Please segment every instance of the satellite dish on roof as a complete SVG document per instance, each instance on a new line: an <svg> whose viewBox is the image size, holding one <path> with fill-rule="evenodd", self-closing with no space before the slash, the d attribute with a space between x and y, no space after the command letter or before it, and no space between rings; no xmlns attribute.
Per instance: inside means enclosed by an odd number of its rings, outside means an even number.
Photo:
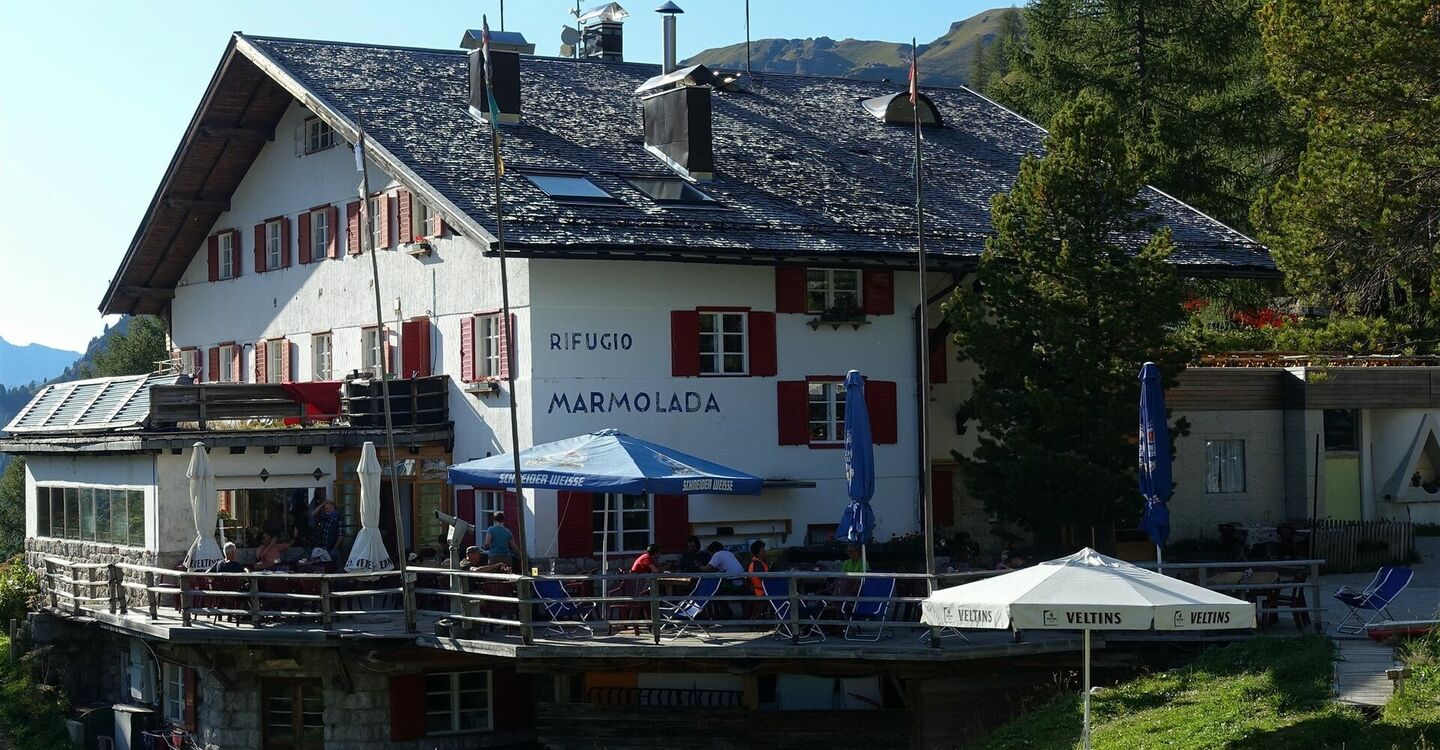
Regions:
<svg viewBox="0 0 1440 750"><path fill-rule="evenodd" d="M563 45L572 46L578 44L581 38L580 34L574 27L566 26L562 26L562 30L560 40Z"/></svg>
<svg viewBox="0 0 1440 750"><path fill-rule="evenodd" d="M575 57L575 45L571 44L560 44L559 57L564 58L571 58Z"/></svg>

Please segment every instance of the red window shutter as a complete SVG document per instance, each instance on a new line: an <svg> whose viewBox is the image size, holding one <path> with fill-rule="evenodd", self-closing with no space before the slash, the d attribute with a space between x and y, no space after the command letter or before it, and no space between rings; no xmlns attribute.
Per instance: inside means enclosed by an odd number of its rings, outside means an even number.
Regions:
<svg viewBox="0 0 1440 750"><path fill-rule="evenodd" d="M267 382L267 367L266 369L268 350L268 346L266 340L262 340L257 342L254 348L254 356L255 378L254 382L259 383L263 383Z"/></svg>
<svg viewBox="0 0 1440 750"><path fill-rule="evenodd" d="M694 310L678 310L671 313L672 365L672 375L676 377L695 376L700 375L699 332L699 313Z"/></svg>
<svg viewBox="0 0 1440 750"><path fill-rule="evenodd" d="M461 520L465 521L474 526L478 526L476 518L476 507L475 503L476 491L472 489L456 489L454 515ZM460 541L461 551L475 544L473 532Z"/></svg>
<svg viewBox="0 0 1440 750"><path fill-rule="evenodd" d="M931 330L929 341L929 380L931 384L943 384L948 382L948 366L949 358L947 350L947 344L949 337L946 331L942 329Z"/></svg>
<svg viewBox="0 0 1440 750"><path fill-rule="evenodd" d="M560 491L558 495L557 520L557 549L559 557L590 557L593 553L593 493Z"/></svg>
<svg viewBox="0 0 1440 750"><path fill-rule="evenodd" d="M505 515L504 527L510 531L515 538L517 545L524 544L524 540L518 537L518 521L521 510L517 494L508 491L503 494L502 509Z"/></svg>
<svg viewBox="0 0 1440 750"><path fill-rule="evenodd" d="M775 303L775 309L777 313L806 313L806 282L807 272L805 267L797 266L781 266L776 268L775 277L776 298Z"/></svg>
<svg viewBox="0 0 1440 750"><path fill-rule="evenodd" d="M292 348L293 344L287 340L281 340L281 378L282 382L290 382L294 380L292 353Z"/></svg>
<svg viewBox="0 0 1440 750"><path fill-rule="evenodd" d="M512 332L516 323L516 316L512 313L507 321L502 314L497 316L499 324L497 345L500 353L499 368L499 379L508 379L510 372L510 364L514 356L513 346L514 338Z"/></svg>
<svg viewBox="0 0 1440 750"><path fill-rule="evenodd" d="M468 383L475 381L475 363L474 359L475 339L475 316L467 315L461 319L460 353L461 365L461 380Z"/></svg>
<svg viewBox="0 0 1440 750"><path fill-rule="evenodd" d="M330 258L335 259L339 259L339 236L340 232L339 223L339 210L338 206L332 206L327 209L329 217L327 224L328 227L327 248L315 248L314 250L317 254L323 251Z"/></svg>
<svg viewBox="0 0 1440 750"><path fill-rule="evenodd" d="M183 730L194 731L197 727L198 689L197 681L198 677L197 670L185 666L183 678L184 682Z"/></svg>
<svg viewBox="0 0 1440 750"><path fill-rule="evenodd" d="M347 252L352 255L357 255L362 252L361 235L361 204L358 200L347 204Z"/></svg>
<svg viewBox="0 0 1440 750"><path fill-rule="evenodd" d="M212 347L208 353L208 369L202 375L200 381L202 382L219 380L220 360L220 347Z"/></svg>
<svg viewBox="0 0 1440 750"><path fill-rule="evenodd" d="M753 311L748 313L749 375L765 377L776 375L778 370L777 361L776 314L771 312L759 312Z"/></svg>
<svg viewBox="0 0 1440 750"><path fill-rule="evenodd" d="M264 273L266 269L265 264L265 223L255 224L253 233L254 237L254 264L256 273Z"/></svg>
<svg viewBox="0 0 1440 750"><path fill-rule="evenodd" d="M390 218L390 197L383 194L378 197L378 215L376 219L378 223L380 240L378 249L389 249L392 245Z"/></svg>
<svg viewBox="0 0 1440 750"><path fill-rule="evenodd" d="M494 719L494 728L498 731L509 731L528 730L534 727L533 710L535 699L532 675L503 668L492 670L492 715Z"/></svg>
<svg viewBox="0 0 1440 750"><path fill-rule="evenodd" d="M388 328L382 328L380 332L382 348L382 373L389 374L395 374L395 365L392 342Z"/></svg>
<svg viewBox="0 0 1440 750"><path fill-rule="evenodd" d="M397 203L397 215L399 230L399 242L402 244L410 242L414 235L412 231L412 196L408 190L401 189L397 191L396 197Z"/></svg>
<svg viewBox="0 0 1440 750"><path fill-rule="evenodd" d="M893 314L894 310L893 272L888 270L867 270L862 273L862 301L864 312L868 315L886 315Z"/></svg>
<svg viewBox="0 0 1440 750"><path fill-rule="evenodd" d="M690 534L688 497L683 495L655 495L654 500L654 517L655 539L663 554L677 553L685 549L685 540Z"/></svg>
<svg viewBox="0 0 1440 750"><path fill-rule="evenodd" d="M401 358L400 377L420 377L422 369L427 369L428 359L421 350L422 344L428 344L429 337L428 324L428 318L415 318L401 323Z"/></svg>
<svg viewBox="0 0 1440 750"><path fill-rule="evenodd" d="M219 280L220 265L219 258L219 248L218 235L209 237L207 244L208 268L208 277L209 281L214 282Z"/></svg>
<svg viewBox="0 0 1440 750"><path fill-rule="evenodd" d="M431 215L427 220L426 232L427 236L438 238L443 237L446 231L446 226L442 216L437 213Z"/></svg>
<svg viewBox="0 0 1440 750"><path fill-rule="evenodd" d="M778 381L777 386L777 406L779 445L805 445L809 443L808 399L809 395L808 384L804 381Z"/></svg>
<svg viewBox="0 0 1440 750"><path fill-rule="evenodd" d="M309 211L299 214L298 221L298 241L297 246L298 264L307 264L312 261L311 234L311 215ZM324 252L324 248L319 248L318 252Z"/></svg>
<svg viewBox="0 0 1440 750"><path fill-rule="evenodd" d="M897 382L867 379L865 385L866 403L871 423L872 437L875 444L894 444L898 442L897 401Z"/></svg>
<svg viewBox="0 0 1440 750"><path fill-rule="evenodd" d="M931 488L934 526L939 527L948 527L954 525L953 480L953 472L947 469L931 469Z"/></svg>
<svg viewBox="0 0 1440 750"><path fill-rule="evenodd" d="M291 266L291 222L289 217L283 217L279 219L280 225L281 253L280 268L286 268Z"/></svg>
<svg viewBox="0 0 1440 750"><path fill-rule="evenodd" d="M232 266L232 278L237 278L241 276L243 271L242 252L242 233L237 229L231 230Z"/></svg>
<svg viewBox="0 0 1440 750"><path fill-rule="evenodd" d="M424 738L426 713L425 698L425 683L424 676L420 674L390 676L388 681L389 695L390 736L392 741L404 741Z"/></svg>

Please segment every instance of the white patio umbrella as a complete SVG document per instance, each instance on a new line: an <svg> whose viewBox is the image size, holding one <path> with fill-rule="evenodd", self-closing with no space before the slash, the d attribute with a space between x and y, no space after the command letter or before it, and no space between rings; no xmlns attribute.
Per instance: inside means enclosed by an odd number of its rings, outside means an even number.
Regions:
<svg viewBox="0 0 1440 750"><path fill-rule="evenodd" d="M1253 604L1154 572L1085 548L1073 555L976 582L937 591L922 602L922 623L939 627L1032 630L1079 630L1083 631L1084 699L1084 748L1090 748L1090 662L1092 630L1138 630L1193 631L1255 628L1256 618Z"/></svg>
<svg viewBox="0 0 1440 750"><path fill-rule="evenodd" d="M357 472L359 480L361 528L354 541L345 568L346 572L365 571L385 571L394 567L377 527L379 519L381 469L373 442L366 441L363 445Z"/></svg>
<svg viewBox="0 0 1440 750"><path fill-rule="evenodd" d="M222 554L216 540L216 528L218 520L218 497L215 487L215 478L209 463L206 449L202 441L193 443L192 455L187 471L193 519L197 535L187 554L186 567L191 570L206 570L222 561Z"/></svg>

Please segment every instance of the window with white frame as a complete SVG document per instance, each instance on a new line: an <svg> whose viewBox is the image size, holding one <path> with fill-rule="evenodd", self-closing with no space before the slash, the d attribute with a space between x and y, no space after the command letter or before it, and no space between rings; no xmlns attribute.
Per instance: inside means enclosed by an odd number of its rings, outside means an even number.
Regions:
<svg viewBox="0 0 1440 750"><path fill-rule="evenodd" d="M226 279L235 278L235 254L233 244L234 235L230 231L217 235L219 278Z"/></svg>
<svg viewBox="0 0 1440 750"><path fill-rule="evenodd" d="M283 338L265 341L266 354L265 383L282 383L289 375L284 370L285 348L289 345Z"/></svg>
<svg viewBox="0 0 1440 750"><path fill-rule="evenodd" d="M211 380L221 382L234 382L236 359L239 355L233 343L219 346L218 368L219 372L212 375Z"/></svg>
<svg viewBox="0 0 1440 750"><path fill-rule="evenodd" d="M808 385L809 397L808 401L809 431L811 443L843 443L844 437L845 390L842 381L810 381Z"/></svg>
<svg viewBox="0 0 1440 750"><path fill-rule="evenodd" d="M329 224L330 211L328 207L315 210L310 212L310 235L311 259L316 260L327 257L329 244L331 236L331 228Z"/></svg>
<svg viewBox="0 0 1440 750"><path fill-rule="evenodd" d="M266 270L276 270L281 268L284 249L283 243L282 220L272 220L265 223L266 259Z"/></svg>
<svg viewBox="0 0 1440 750"><path fill-rule="evenodd" d="M501 359L503 355L500 345L500 313L476 316L475 327L476 334L475 349L475 370L477 378L499 378L501 374Z"/></svg>
<svg viewBox="0 0 1440 750"><path fill-rule="evenodd" d="M312 334L311 344L312 352L312 380L331 380L333 371L333 354L332 337L330 333Z"/></svg>
<svg viewBox="0 0 1440 750"><path fill-rule="evenodd" d="M386 246L383 234L383 223L381 217L384 204L380 197L371 197L368 203L368 218L370 225L372 249L378 249Z"/></svg>
<svg viewBox="0 0 1440 750"><path fill-rule="evenodd" d="M186 705L185 699L187 687L186 683L187 671L184 666L171 662L162 662L162 696L161 705L163 718L172 724L179 725L187 724Z"/></svg>
<svg viewBox="0 0 1440 750"><path fill-rule="evenodd" d="M746 312L705 312L699 312L700 345L700 373L705 374L745 374L747 370L747 349Z"/></svg>
<svg viewBox="0 0 1440 750"><path fill-rule="evenodd" d="M180 360L179 365L181 373L194 377L199 374L201 367L201 362L200 349L182 349L180 352Z"/></svg>
<svg viewBox="0 0 1440 750"><path fill-rule="evenodd" d="M1245 440L1240 439L1205 440L1206 462L1206 492L1210 494L1241 493L1246 492L1245 465Z"/></svg>
<svg viewBox="0 0 1440 750"><path fill-rule="evenodd" d="M593 493L592 498L592 529L593 551L600 554L605 538L605 530L609 530L609 540L608 549L610 553L637 553L643 551L651 541L652 518L649 496L643 494Z"/></svg>
<svg viewBox="0 0 1440 750"><path fill-rule="evenodd" d="M305 153L310 154L333 147L336 142L334 129L328 124L316 116L305 120Z"/></svg>
<svg viewBox="0 0 1440 750"><path fill-rule="evenodd" d="M382 377L386 371L382 367L386 350L382 329L374 327L362 328L362 369L370 372L377 377Z"/></svg>
<svg viewBox="0 0 1440 750"><path fill-rule="evenodd" d="M491 673L487 671L462 671L425 674L425 736L474 731L487 731L492 728L491 691Z"/></svg>
<svg viewBox="0 0 1440 750"><path fill-rule="evenodd" d="M807 272L806 297L806 311L810 313L822 313L828 311L852 311L858 313L861 309L861 272L857 270L809 268Z"/></svg>
<svg viewBox="0 0 1440 750"><path fill-rule="evenodd" d="M485 491L477 490L475 494L476 505L475 512L476 526L482 529L487 528L494 513L503 512L503 493L494 491Z"/></svg>
<svg viewBox="0 0 1440 750"><path fill-rule="evenodd" d="M432 213L428 205L422 201L417 199L412 201L412 214L411 231L414 238L423 238L431 235L429 224ZM407 243L413 238L406 238Z"/></svg>
<svg viewBox="0 0 1440 750"><path fill-rule="evenodd" d="M153 704L155 699L155 676L154 661L147 647L137 639L131 639L128 649L121 652L121 689L123 698L133 703L146 704Z"/></svg>

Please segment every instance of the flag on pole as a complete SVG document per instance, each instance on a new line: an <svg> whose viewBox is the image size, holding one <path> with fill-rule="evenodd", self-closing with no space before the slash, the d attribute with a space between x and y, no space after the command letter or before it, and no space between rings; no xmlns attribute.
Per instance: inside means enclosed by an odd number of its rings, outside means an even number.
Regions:
<svg viewBox="0 0 1440 750"><path fill-rule="evenodd" d="M909 71L909 101L914 105L918 105L918 60L912 56L912 62Z"/></svg>
<svg viewBox="0 0 1440 750"><path fill-rule="evenodd" d="M364 133L361 129L354 150L355 164L357 173L364 172Z"/></svg>
<svg viewBox="0 0 1440 750"><path fill-rule="evenodd" d="M501 139L497 128L500 114L497 101L493 93L491 60L490 55L490 32L487 18L482 14L482 45L483 69L488 110L492 135L495 144L496 164L497 173L503 177L505 170L503 159L499 155L499 148Z"/></svg>

